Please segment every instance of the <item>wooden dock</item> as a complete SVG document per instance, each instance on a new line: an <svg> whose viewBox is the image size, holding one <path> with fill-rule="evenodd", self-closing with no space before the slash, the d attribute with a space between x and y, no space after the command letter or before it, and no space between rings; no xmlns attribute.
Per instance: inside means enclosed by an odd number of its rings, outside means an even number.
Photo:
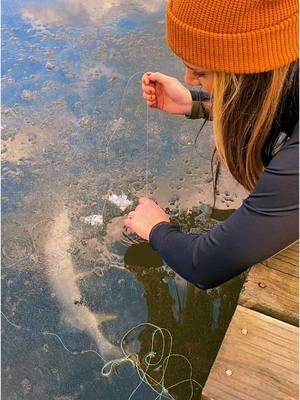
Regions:
<svg viewBox="0 0 300 400"><path fill-rule="evenodd" d="M239 302L225 336L202 393L202 400L299 400L299 372L298 368L299 356L299 344L298 340L299 328L298 296L299 260L299 243L295 243L280 253L262 263L255 265L248 274L240 295Z"/></svg>

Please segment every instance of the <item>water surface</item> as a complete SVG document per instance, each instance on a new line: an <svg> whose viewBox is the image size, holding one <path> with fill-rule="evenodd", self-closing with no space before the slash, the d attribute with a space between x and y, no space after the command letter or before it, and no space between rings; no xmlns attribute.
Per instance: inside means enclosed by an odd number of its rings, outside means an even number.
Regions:
<svg viewBox="0 0 300 400"><path fill-rule="evenodd" d="M190 121L149 110L149 142L146 146L146 108L141 98L140 77L147 70L160 71L182 79L183 67L165 45L164 3L159 0L88 0L83 2L78 0L13 0L4 2L2 12L2 324L2 394L5 399L63 400L124 399L154 399L158 395L147 384L142 383L136 370L127 365L120 367L107 378L100 375L104 362L94 353L73 354L84 350L107 351L105 356L108 361L115 349L120 349L121 338L129 330L142 323L151 323L170 332L173 342L172 353L185 356L192 365L192 377L203 386L235 306L242 278L207 292L196 289L175 275L151 249L147 243L131 243L122 236L122 216L134 207L138 197L147 193L169 209L175 220L180 222L186 231L206 232L218 222L211 217L212 195L210 165L212 150L211 126L206 127L195 144L200 121ZM173 386L190 377L190 366L184 357L171 357L165 376L165 387L175 386L169 391L175 399L189 399L191 387L189 382ZM151 350L153 328L143 326L130 333L125 344L126 350L137 353L143 368ZM133 204L125 210L104 199L110 194L125 195ZM231 209L236 195L223 189L219 196L224 208ZM158 381L162 376L162 365L158 364L148 372ZM103 215L103 225L90 225L86 220L94 215ZM157 362L162 345L159 334L154 341ZM195 384L193 398L199 398L199 390ZM225 217L215 212L213 216L218 219Z"/></svg>

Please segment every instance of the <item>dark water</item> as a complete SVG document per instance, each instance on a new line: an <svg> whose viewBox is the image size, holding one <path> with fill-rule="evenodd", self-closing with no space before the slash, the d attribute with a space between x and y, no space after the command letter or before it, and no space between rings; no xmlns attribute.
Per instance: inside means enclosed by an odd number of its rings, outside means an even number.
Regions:
<svg viewBox="0 0 300 400"><path fill-rule="evenodd" d="M2 394L4 399L65 400L128 399L135 389L132 399L154 399L157 395L146 383L141 383L137 371L128 366L118 367L108 378L101 375L102 361L94 353L70 354L56 336L45 335L45 331L57 334L67 348L74 353L89 349L99 350L96 333L100 331L104 342L119 349L122 335L139 324L147 322L169 331L173 340L172 354L184 355L191 362L193 378L203 386L235 306L242 277L207 292L196 289L175 275L150 248L147 243L130 243L122 234L122 217L146 191L171 212L187 231L205 232L218 222L211 217L211 207L202 203L210 204L212 198L210 178L210 159L212 148L211 127L207 127L195 146L199 122L169 116L149 110L149 157L146 150L146 109L141 97L140 80L143 71L156 70L182 78L183 66L167 49L164 39L164 3L159 0L85 0L11 0L2 4L2 296ZM154 327L147 326L132 330L125 343L126 351L138 354L141 367L145 369L145 359L151 350ZM170 387L190 377L190 366L185 358L178 356L169 358L164 385ZM191 384L186 382L169 389L175 399L190 399ZM124 211L105 199L109 193L126 196L133 203ZM159 363L149 370L149 382L158 390L153 380L160 381L164 367ZM156 362L162 349L162 338L158 333L154 338ZM86 217L103 215L103 224L91 225ZM165 356L170 348L170 336L164 330L166 339ZM214 211L214 219L225 218L224 212ZM195 384L193 398L199 398L199 390Z"/></svg>

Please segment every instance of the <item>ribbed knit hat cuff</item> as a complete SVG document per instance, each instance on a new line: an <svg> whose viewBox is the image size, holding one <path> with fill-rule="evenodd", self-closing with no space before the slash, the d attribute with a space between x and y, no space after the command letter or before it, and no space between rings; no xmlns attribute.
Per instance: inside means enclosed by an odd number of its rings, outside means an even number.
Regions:
<svg viewBox="0 0 300 400"><path fill-rule="evenodd" d="M257 73L275 69L290 63L298 58L298 15L296 14L274 26L258 30L241 33L229 34L221 34L204 31L188 25L177 18L172 12L171 5L173 3L169 1L166 12L167 30L167 42L174 53L185 61L196 66L213 71L241 73Z"/></svg>

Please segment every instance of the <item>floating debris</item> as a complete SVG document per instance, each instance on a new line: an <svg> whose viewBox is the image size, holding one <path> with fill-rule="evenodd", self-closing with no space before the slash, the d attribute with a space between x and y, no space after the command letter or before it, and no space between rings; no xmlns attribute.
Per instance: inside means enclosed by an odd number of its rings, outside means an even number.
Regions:
<svg viewBox="0 0 300 400"><path fill-rule="evenodd" d="M128 198L123 192L121 195L111 194L108 198L109 201L114 204L118 207L123 211L130 205L132 204L132 201L128 199Z"/></svg>
<svg viewBox="0 0 300 400"><path fill-rule="evenodd" d="M28 59L29 61L33 62L37 62L38 61L37 57L33 56L29 56Z"/></svg>
<svg viewBox="0 0 300 400"><path fill-rule="evenodd" d="M103 216L101 215L92 215L82 218L83 222L90 225L95 226L103 225Z"/></svg>
<svg viewBox="0 0 300 400"><path fill-rule="evenodd" d="M43 347L44 352L48 352L49 351L49 347L48 344L44 344Z"/></svg>
<svg viewBox="0 0 300 400"><path fill-rule="evenodd" d="M33 100L38 96L38 92L37 91L23 90L22 93L21 97L26 100Z"/></svg>
<svg viewBox="0 0 300 400"><path fill-rule="evenodd" d="M47 69L50 70L54 70L56 66L53 62L49 61L47 61L46 66Z"/></svg>
<svg viewBox="0 0 300 400"><path fill-rule="evenodd" d="M22 380L21 384L23 388L23 394L25 395L29 394L32 388L32 384L29 379L26 378Z"/></svg>
<svg viewBox="0 0 300 400"><path fill-rule="evenodd" d="M91 131L96 125L96 120L91 116L87 116L89 115L82 117L79 122L80 127L87 130Z"/></svg>

